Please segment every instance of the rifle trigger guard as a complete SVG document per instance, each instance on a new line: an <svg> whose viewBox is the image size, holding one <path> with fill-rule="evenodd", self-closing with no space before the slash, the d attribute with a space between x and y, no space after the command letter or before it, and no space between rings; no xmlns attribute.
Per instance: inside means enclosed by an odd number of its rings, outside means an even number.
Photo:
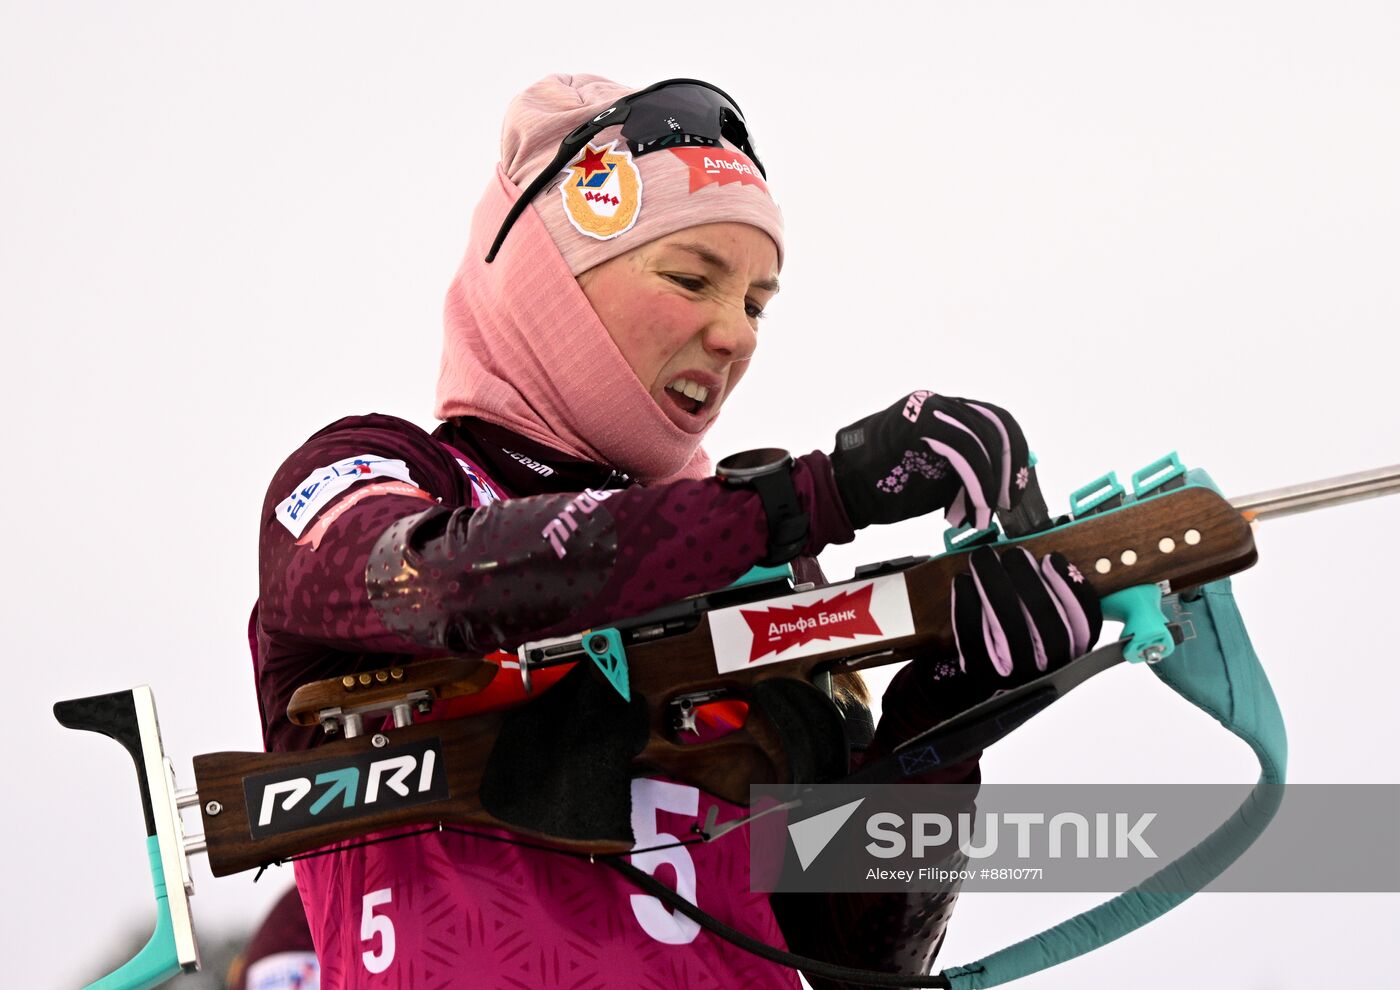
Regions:
<svg viewBox="0 0 1400 990"><path fill-rule="evenodd" d="M684 694L672 700L668 705L671 715L671 728L677 733L688 733L698 736L697 711L701 705L724 696L724 690L710 690Z"/></svg>

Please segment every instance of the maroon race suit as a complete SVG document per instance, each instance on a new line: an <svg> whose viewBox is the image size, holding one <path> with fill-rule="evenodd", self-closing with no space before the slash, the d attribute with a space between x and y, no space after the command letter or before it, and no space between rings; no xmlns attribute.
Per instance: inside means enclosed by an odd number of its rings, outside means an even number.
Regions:
<svg viewBox="0 0 1400 990"><path fill-rule="evenodd" d="M534 639L573 633L732 583L765 555L767 524L758 495L708 479L629 487L616 472L544 447L498 426L468 417L441 424L432 435L397 417L375 414L341 419L308 438L275 472L262 509L259 558L260 590L249 628L265 745L270 752L309 749L324 739L318 729L294 726L284 715L292 692L306 682L433 657L465 653L482 656ZM797 988L795 971L746 954L631 886L615 872L586 860L473 835L435 831L297 861L296 874L326 988L606 987ZM769 895L750 891L748 829L739 829L714 842L633 855L631 859L718 919L758 939L833 962L900 972L924 972L939 948L956 895L841 894ZM679 781L658 777L632 781L630 818L639 850L685 834L715 805L724 821L744 810ZM807 554L853 538L825 454L798 457L793 479L812 525ZM415 570L414 609L372 598L368 573L406 545L437 546L440 553ZM856 701L843 706L855 762L872 735L868 709ZM976 783L976 760L922 778L931 782ZM918 712L891 718L889 693L881 726L922 727ZM793 561L798 580L821 580L814 558ZM497 681L519 674L504 662Z"/></svg>

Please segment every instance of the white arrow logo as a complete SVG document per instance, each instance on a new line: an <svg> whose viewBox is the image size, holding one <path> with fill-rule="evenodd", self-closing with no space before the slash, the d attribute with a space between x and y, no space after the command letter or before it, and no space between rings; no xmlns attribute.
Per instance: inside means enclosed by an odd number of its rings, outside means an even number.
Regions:
<svg viewBox="0 0 1400 990"><path fill-rule="evenodd" d="M852 802L789 825L788 829L803 872L828 844L865 799L861 798Z"/></svg>

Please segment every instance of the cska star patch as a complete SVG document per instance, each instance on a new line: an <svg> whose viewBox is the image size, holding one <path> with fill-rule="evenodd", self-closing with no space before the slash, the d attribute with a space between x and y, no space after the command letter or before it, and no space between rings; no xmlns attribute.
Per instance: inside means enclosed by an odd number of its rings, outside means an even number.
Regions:
<svg viewBox="0 0 1400 990"><path fill-rule="evenodd" d="M582 234L600 240L607 240L624 233L632 227L640 212L643 179L627 148L617 149L617 140L608 145L599 148L587 143L578 160L568 167L568 174L560 186L565 213L574 227Z"/></svg>

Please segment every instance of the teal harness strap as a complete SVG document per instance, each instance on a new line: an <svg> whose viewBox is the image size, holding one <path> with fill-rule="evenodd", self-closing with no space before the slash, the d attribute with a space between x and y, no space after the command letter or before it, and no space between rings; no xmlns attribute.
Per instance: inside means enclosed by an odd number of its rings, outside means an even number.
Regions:
<svg viewBox="0 0 1400 990"><path fill-rule="evenodd" d="M968 965L944 971L953 990L992 987L1031 974L1096 949L1161 916L1217 877L1254 842L1271 820L1282 800L1287 754L1285 727L1273 692L1244 627L1228 579L1204 586L1200 598L1184 602L1171 595L1162 601L1168 620L1182 623L1187 639L1168 657L1150 667L1159 678L1193 704L1210 714L1253 748L1262 769L1259 781L1236 813L1196 846L1131 890L1047 930Z"/></svg>

